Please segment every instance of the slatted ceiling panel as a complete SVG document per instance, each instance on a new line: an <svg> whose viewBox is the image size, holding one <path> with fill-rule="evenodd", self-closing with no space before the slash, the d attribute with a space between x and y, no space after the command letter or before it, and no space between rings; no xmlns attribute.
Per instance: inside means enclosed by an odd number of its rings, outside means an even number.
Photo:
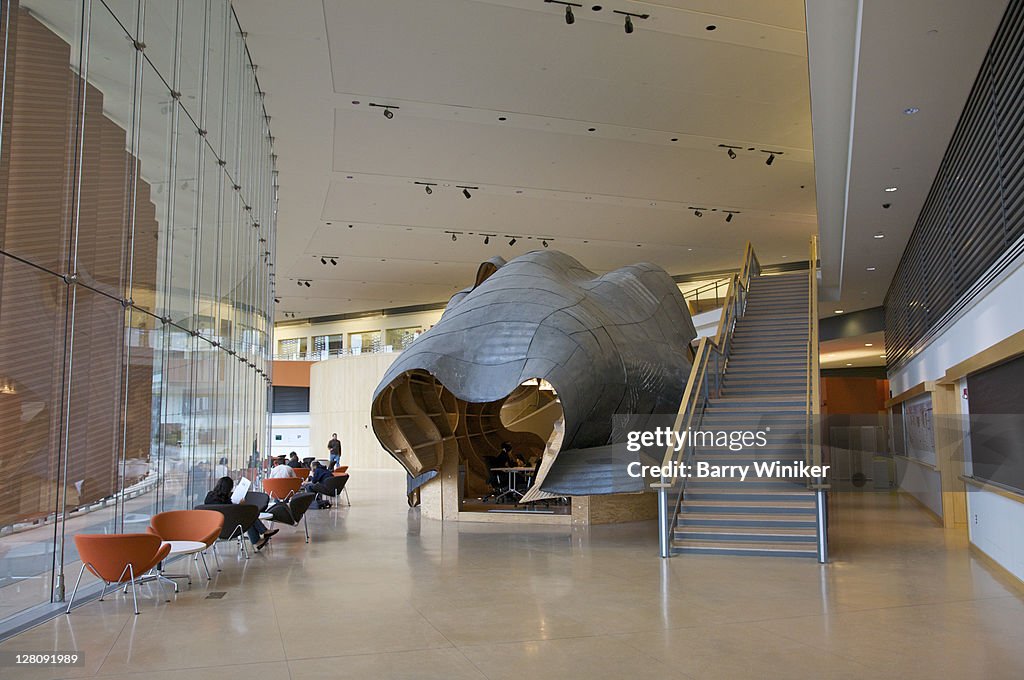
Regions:
<svg viewBox="0 0 1024 680"><path fill-rule="evenodd" d="M931 333L962 309L981 288L1014 260L1024 245L1024 142L1024 0L1011 0L970 94L885 299L887 361L891 371L903 364Z"/></svg>

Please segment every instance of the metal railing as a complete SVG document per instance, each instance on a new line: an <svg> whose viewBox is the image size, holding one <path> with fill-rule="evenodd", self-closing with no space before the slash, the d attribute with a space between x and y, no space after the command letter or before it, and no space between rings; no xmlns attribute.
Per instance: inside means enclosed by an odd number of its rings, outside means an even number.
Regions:
<svg viewBox="0 0 1024 680"><path fill-rule="evenodd" d="M818 259L818 236L813 234L809 243L808 292L808 315L806 393L806 423L805 461L808 466L821 466L823 462L820 427L820 380L817 265ZM829 487L823 475L808 479L808 488L815 492L816 509L817 556L820 563L828 562L827 517L827 491Z"/></svg>
<svg viewBox="0 0 1024 680"><path fill-rule="evenodd" d="M687 302L692 313L699 313L720 307L728 293L729 285L734 276L724 277L711 281L692 290L683 293L683 297ZM706 309L702 309L702 304L710 302L714 303Z"/></svg>
<svg viewBox="0 0 1024 680"><path fill-rule="evenodd" d="M702 337L695 355L687 385L674 424L674 431L681 432L699 429L709 401L719 396L730 353L733 332L737 321L745 312L751 278L760 275L760 265L751 243L747 242L740 272L729 278L729 286L715 338ZM677 520L679 508L685 487L686 475L668 477L670 481L653 484L659 495L659 549L662 557L669 557L671 553L671 537ZM671 444L666 449L662 464L663 468L691 465L695 448L689 440L677 453Z"/></svg>
<svg viewBox="0 0 1024 680"><path fill-rule="evenodd" d="M280 361L307 361L314 362L336 357L398 352L402 351L403 347L388 345L374 346L359 348L350 348L293 353L273 354L273 360Z"/></svg>

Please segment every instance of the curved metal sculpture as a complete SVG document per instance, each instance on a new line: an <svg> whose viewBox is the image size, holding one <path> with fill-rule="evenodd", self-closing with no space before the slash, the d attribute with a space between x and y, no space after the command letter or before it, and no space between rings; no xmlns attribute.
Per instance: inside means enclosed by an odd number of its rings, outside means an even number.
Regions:
<svg viewBox="0 0 1024 680"><path fill-rule="evenodd" d="M499 453L502 442L510 441L529 463L543 458L527 501L551 495L599 494L643 490L643 481L627 476L626 464L639 456L614 445L625 441L626 432L662 424L657 415L676 414L690 369L690 342L696 335L688 309L672 277L654 264L640 263L597 276L568 255L557 251L533 251L506 263L498 257L481 265L474 285L453 296L438 323L420 337L393 363L375 392L371 408L373 428L378 440L414 477L438 468L446 456L458 456L465 469L465 496L486 494L490 487L488 458Z"/></svg>

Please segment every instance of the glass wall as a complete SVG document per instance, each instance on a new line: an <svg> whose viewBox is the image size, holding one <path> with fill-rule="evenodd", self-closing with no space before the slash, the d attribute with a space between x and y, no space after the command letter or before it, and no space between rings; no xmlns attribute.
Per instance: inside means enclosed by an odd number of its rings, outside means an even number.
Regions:
<svg viewBox="0 0 1024 680"><path fill-rule="evenodd" d="M12 0L0 4L4 79L0 115L0 620L64 598L65 579L78 575L73 534L143 532L151 514L201 503L217 471L250 475L269 446L267 403L271 351L276 192L272 139L258 81L239 26L228 0Z"/></svg>

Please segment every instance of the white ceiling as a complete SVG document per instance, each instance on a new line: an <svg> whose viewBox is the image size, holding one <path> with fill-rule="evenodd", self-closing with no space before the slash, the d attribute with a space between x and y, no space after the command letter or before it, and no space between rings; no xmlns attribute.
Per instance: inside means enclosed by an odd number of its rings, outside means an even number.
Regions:
<svg viewBox="0 0 1024 680"><path fill-rule="evenodd" d="M616 1L598 11L577 7L575 25L564 24L564 8L538 0L339 0L289 2L235 0L271 116L281 182L277 253L279 311L311 316L438 302L469 283L479 262L497 254L507 258L541 247L541 238L598 272L638 261L653 261L675 275L737 265L746 239L752 239L763 263L806 259L806 242L816 225L803 3L799 0L671 0L655 3ZM651 14L628 36L613 9ZM399 107L390 121L371 102ZM743 146L731 161L718 144ZM770 168L761 149L783 152ZM320 264L320 255L338 256L338 266ZM429 197L415 181L438 183ZM457 185L477 187L466 200ZM740 211L725 224L723 210ZM311 288L294 283L311 278ZM705 208L700 219L691 208Z"/></svg>
<svg viewBox="0 0 1024 680"><path fill-rule="evenodd" d="M985 54L1004 11L1007 0L900 0L862 0L859 28L855 2L844 0L816 0L809 14L811 86L814 123L823 287L833 295L819 306L823 317L839 309L850 311L881 305ZM903 113L911 106L920 110L913 115Z"/></svg>

